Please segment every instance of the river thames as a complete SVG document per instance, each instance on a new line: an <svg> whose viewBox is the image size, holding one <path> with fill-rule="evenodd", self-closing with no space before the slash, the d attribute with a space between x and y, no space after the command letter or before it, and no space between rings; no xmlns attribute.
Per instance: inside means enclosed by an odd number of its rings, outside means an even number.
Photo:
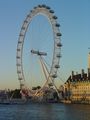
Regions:
<svg viewBox="0 0 90 120"><path fill-rule="evenodd" d="M55 104L49 103L45 104L33 103L35 104L14 105L0 105L0 120L90 120L90 105L73 104L61 104L53 103Z"/></svg>

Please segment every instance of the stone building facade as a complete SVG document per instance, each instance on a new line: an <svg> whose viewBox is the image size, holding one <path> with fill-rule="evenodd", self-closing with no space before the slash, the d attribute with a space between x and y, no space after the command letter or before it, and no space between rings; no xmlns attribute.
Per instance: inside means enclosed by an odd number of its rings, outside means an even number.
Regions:
<svg viewBox="0 0 90 120"><path fill-rule="evenodd" d="M88 73L84 73L84 71L82 68L82 73L80 74L77 73L75 76L73 71L72 70L72 75L70 75L70 76L66 82L65 81L64 88L64 95L65 99L73 101L84 102L82 101L90 102L90 69L88 69Z"/></svg>

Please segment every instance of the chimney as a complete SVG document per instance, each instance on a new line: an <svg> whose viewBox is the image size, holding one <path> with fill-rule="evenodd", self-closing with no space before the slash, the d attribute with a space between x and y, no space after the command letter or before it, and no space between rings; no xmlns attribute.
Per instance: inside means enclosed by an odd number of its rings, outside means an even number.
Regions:
<svg viewBox="0 0 90 120"><path fill-rule="evenodd" d="M82 79L84 79L84 69L82 69Z"/></svg>
<svg viewBox="0 0 90 120"><path fill-rule="evenodd" d="M90 68L88 68L88 80L90 80Z"/></svg>
<svg viewBox="0 0 90 120"><path fill-rule="evenodd" d="M88 67L90 70L90 53L89 51L88 58Z"/></svg>
<svg viewBox="0 0 90 120"><path fill-rule="evenodd" d="M89 51L88 58L88 80L90 80L90 53ZM89 47L89 49L90 49L90 48Z"/></svg>
<svg viewBox="0 0 90 120"><path fill-rule="evenodd" d="M72 71L72 76L71 78L73 81L74 77L74 71Z"/></svg>

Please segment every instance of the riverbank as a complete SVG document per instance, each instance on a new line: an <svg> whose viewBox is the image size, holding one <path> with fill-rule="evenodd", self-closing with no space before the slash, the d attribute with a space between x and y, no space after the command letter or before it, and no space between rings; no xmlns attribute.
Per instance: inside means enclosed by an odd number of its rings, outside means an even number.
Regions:
<svg viewBox="0 0 90 120"><path fill-rule="evenodd" d="M78 101L66 100L62 100L59 102L66 104L89 104L90 106L90 101L84 101L76 100Z"/></svg>

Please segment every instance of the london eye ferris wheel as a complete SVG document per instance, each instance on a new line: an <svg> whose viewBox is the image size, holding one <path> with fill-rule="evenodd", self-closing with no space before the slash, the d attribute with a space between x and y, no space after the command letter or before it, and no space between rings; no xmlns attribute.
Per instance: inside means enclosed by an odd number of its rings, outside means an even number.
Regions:
<svg viewBox="0 0 90 120"><path fill-rule="evenodd" d="M38 91L42 91L46 88L52 87L56 89L57 91L57 88L54 81L57 77L57 72L60 67L59 62L60 62L61 52L61 48L62 46L61 41L61 37L60 28L59 30L60 25L57 21L57 16L55 16L54 11L49 7L45 5L39 5L35 7L34 7L26 17L21 28L21 30L19 36L17 47L17 52L16 56L17 68L18 79L20 82L20 87L21 91L25 91L22 93L26 96L28 95L29 97L32 93L32 97L33 96L37 94L37 91L33 91L32 88L28 88L26 84L27 79L25 75L24 62L24 46L26 40L27 42L26 38L25 40L28 29L32 22L34 18L40 17L39 16L39 15L43 16L47 18L48 23L50 23L52 31L53 41L51 44L51 45L53 49L52 49L50 54L52 54L51 60L49 64L50 64L49 69L47 63L48 63L46 58L51 56L48 56L49 52L48 52L50 48L47 49L47 52L46 50L47 46L42 45L42 43L38 43L39 44L41 44L45 50L43 48L43 50L37 47L33 47L32 42L30 44L31 48L29 48L29 52L27 53L34 55L32 56L37 56L40 62L44 77L44 81L41 87ZM38 70L39 69L35 68L37 71L38 73ZM42 33L43 31L43 25L42 27ZM39 42L37 39L36 44L36 46L38 41ZM33 67L29 68L32 69L33 69ZM48 44L47 42L46 40L46 44ZM31 64L33 64L32 62ZM34 31L33 32L34 34ZM44 41L45 43L45 40Z"/></svg>

